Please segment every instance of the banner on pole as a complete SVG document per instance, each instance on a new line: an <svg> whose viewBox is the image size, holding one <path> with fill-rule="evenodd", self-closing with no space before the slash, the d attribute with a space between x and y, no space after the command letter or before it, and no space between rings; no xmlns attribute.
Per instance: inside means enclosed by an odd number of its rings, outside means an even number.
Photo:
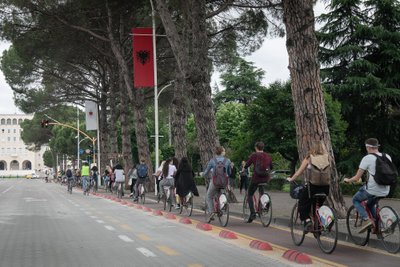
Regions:
<svg viewBox="0 0 400 267"><path fill-rule="evenodd" d="M134 84L134 88L149 87L154 87L154 60L152 32L152 28L132 28L133 38L133 50Z"/></svg>
<svg viewBox="0 0 400 267"><path fill-rule="evenodd" d="M95 102L91 101L85 101L85 106L86 130L97 130L98 128L98 112L97 105Z"/></svg>

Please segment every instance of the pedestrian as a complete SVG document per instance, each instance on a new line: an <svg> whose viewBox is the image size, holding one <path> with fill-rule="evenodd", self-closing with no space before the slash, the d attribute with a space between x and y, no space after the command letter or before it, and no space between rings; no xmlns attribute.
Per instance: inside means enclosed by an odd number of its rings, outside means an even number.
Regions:
<svg viewBox="0 0 400 267"><path fill-rule="evenodd" d="M210 171L213 170L212 178L210 180L207 192L207 206L209 214L208 222L214 219L215 212L214 208L213 199L217 193L219 189L224 187L229 186L229 176L231 172L231 163L229 159L225 157L225 149L221 146L217 146L215 149L215 157L209 161L205 170L203 173L203 176L206 180Z"/></svg>
<svg viewBox="0 0 400 267"><path fill-rule="evenodd" d="M354 177L344 179L344 182L348 183L353 182L358 182L361 178L364 172L367 171L367 183L363 185L353 197L352 201L356 209L363 219L361 229L360 227L359 233L365 232L366 230L374 225L374 221L369 218L364 206L360 203L367 200L367 205L373 216L375 218L376 216L374 207L376 203L376 197L386 197L389 193L390 189L390 185L381 185L376 182L374 178L376 174L376 166L377 156L382 157L384 156L392 162L391 156L387 154L383 155L379 150L379 141L375 138L370 138L365 141L365 146L368 154L362 158L358 169Z"/></svg>
<svg viewBox="0 0 400 267"><path fill-rule="evenodd" d="M240 184L240 194L242 194L242 193L243 187L246 193L248 189L248 184L249 170L245 168L244 167L246 163L243 159L241 167L239 174Z"/></svg>
<svg viewBox="0 0 400 267"><path fill-rule="evenodd" d="M185 198L189 193L190 192L194 194L192 195L199 196L198 190L196 186L194 178L195 176L194 172L189 162L187 157L183 157L180 162L175 176L175 184L177 196L179 196L180 203L183 204L182 203Z"/></svg>
<svg viewBox="0 0 400 267"><path fill-rule="evenodd" d="M294 181L298 177L305 171L308 171L304 177L305 190L302 190L298 202L298 208L300 215L300 220L303 221L305 231L308 232L308 231L312 224L310 217L311 208L312 202L312 198L315 194L322 193L329 195L329 185L318 185L312 182L312 175L313 165L318 166L322 169L330 168L329 157L324 144L322 141L313 141L311 147L311 148L302 162L299 168L292 177L288 177L286 181L290 182ZM326 171L327 175L330 179L330 171Z"/></svg>
<svg viewBox="0 0 400 267"><path fill-rule="evenodd" d="M246 169L252 165L253 165L254 169L253 173L247 193L247 198L250 211L250 215L246 222L250 223L256 218L256 214L253 201L253 196L257 189L259 184L269 182L270 178L269 172L273 169L272 160L271 156L263 151L264 147L264 142L256 142L255 147L255 152L251 154L244 167ZM259 188L261 196L264 192L263 187Z"/></svg>

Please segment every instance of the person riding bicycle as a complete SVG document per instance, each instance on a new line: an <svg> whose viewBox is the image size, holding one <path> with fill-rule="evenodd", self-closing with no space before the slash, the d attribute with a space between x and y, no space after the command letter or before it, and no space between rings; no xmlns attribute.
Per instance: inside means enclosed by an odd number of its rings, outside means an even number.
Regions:
<svg viewBox="0 0 400 267"><path fill-rule="evenodd" d="M159 186L160 192L159 197L161 200L164 194L164 186L170 186L172 189L174 186L174 177L176 172L176 168L172 163L172 159L167 159L164 164L163 167L162 171L163 179L160 181ZM171 197L173 202L174 205L175 203L175 197ZM171 189L171 195L173 191Z"/></svg>
<svg viewBox="0 0 400 267"><path fill-rule="evenodd" d="M365 141L365 145L368 155L363 157L360 163L359 168L354 176L350 178L345 178L344 182L348 183L353 182L358 182L361 178L364 172L367 171L368 173L367 183L361 187L352 199L354 206L363 219L361 227L359 233L365 232L366 230L374 225L374 222L369 218L364 206L360 203L367 200L367 205L375 219L376 216L374 207L376 203L376 197L386 197L389 193L390 189L390 185L381 185L377 184L374 178L376 171L376 162L377 158L374 154L382 157L382 153L379 150L379 141L375 138L370 138ZM385 155L391 162L391 157L386 154ZM370 178L372 175L372 179Z"/></svg>
<svg viewBox="0 0 400 267"><path fill-rule="evenodd" d="M98 188L98 168L95 164L91 169L91 181L93 181L95 190L99 189Z"/></svg>
<svg viewBox="0 0 400 267"><path fill-rule="evenodd" d="M195 183L194 179L195 175L187 157L183 157L180 162L178 166L178 169L175 176L175 182L176 192L179 197L180 197L180 201L183 201L188 194L190 192L194 194L192 195L199 196L198 190Z"/></svg>
<svg viewBox="0 0 400 267"><path fill-rule="evenodd" d="M251 178L249 187L247 193L247 197L250 211L250 215L246 222L251 223L256 217L256 213L255 211L253 197L257 189L259 184L268 182L270 179L270 172L273 167L272 159L270 155L263 151L264 147L264 143L260 141L261 142L256 142L255 147L256 152L252 153L244 166L244 169L248 169L252 164L254 169L253 174ZM263 194L264 189L260 186L260 194Z"/></svg>
<svg viewBox="0 0 400 267"><path fill-rule="evenodd" d="M145 159L143 158L140 159L140 164L137 165L135 170L132 175L135 175L136 173L137 180L136 178L135 191L134 189L135 193L134 201L137 201L139 197L140 192L139 191L139 185L144 185L147 177L148 177L148 167L145 162Z"/></svg>
<svg viewBox="0 0 400 267"><path fill-rule="evenodd" d="M90 183L89 178L90 180L90 168L88 163L87 162L83 162L83 164L81 170L82 182L82 186L84 194L86 193L89 187Z"/></svg>
<svg viewBox="0 0 400 267"><path fill-rule="evenodd" d="M117 186L116 185L117 191L120 185L121 187L121 197L124 196L124 190L125 177L123 167L118 163L114 168L114 172L115 182Z"/></svg>
<svg viewBox="0 0 400 267"><path fill-rule="evenodd" d="M209 184L207 192L207 203L208 211L210 215L209 221L213 220L215 214L213 199L221 187L220 185L216 184L216 180L217 166L222 166L223 168L225 179L226 179L225 183L229 188L229 177L231 173L231 161L225 157L225 149L221 146L217 146L215 150L216 156L209 161L205 170L202 175L206 180L211 169L213 170L213 177Z"/></svg>
<svg viewBox="0 0 400 267"><path fill-rule="evenodd" d="M72 183L74 179L73 173L70 166L68 166L68 168L66 172L67 180L68 186L70 182L71 183Z"/></svg>
<svg viewBox="0 0 400 267"><path fill-rule="evenodd" d="M299 168L292 177L287 178L288 183L293 181L305 171L308 170L307 174L305 178L305 190L302 190L298 203L298 208L300 215L300 220L303 222L305 231L306 231L310 228L312 224L310 216L312 201L314 195L319 193L323 193L329 196L329 185L317 185L309 182L312 165L316 165L321 166L325 168L330 168L329 157L324 144L322 141L313 141L312 146L307 155L302 162Z"/></svg>

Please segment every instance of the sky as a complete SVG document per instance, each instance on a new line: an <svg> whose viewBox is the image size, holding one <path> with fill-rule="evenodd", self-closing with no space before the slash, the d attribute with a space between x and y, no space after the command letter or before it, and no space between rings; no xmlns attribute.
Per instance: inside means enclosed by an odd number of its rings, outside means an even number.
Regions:
<svg viewBox="0 0 400 267"><path fill-rule="evenodd" d="M288 57L285 44L285 38L275 38L273 39L269 38L265 39L264 43L261 48L252 54L244 59L253 62L255 67L263 69L265 73L264 81L265 85L274 82L278 80L285 81L289 79L288 61ZM13 93L11 88L6 82L3 74L0 70L0 114L7 114L22 113L14 104ZM314 10L316 16L322 12L324 8L323 4L319 1L315 7ZM0 42L0 55L2 55L3 51L8 48L10 44L5 42ZM219 80L219 73L213 73L211 87Z"/></svg>

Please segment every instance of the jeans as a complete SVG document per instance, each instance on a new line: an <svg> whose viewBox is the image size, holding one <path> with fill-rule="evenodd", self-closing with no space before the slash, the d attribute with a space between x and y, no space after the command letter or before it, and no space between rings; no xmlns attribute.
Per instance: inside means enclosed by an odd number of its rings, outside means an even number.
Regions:
<svg viewBox="0 0 400 267"><path fill-rule="evenodd" d="M82 177L82 182L83 190L84 192L88 191L90 184L89 179L91 178L87 176L83 176L85 177Z"/></svg>
<svg viewBox="0 0 400 267"><path fill-rule="evenodd" d="M145 181L145 179L143 179L138 178L138 179L134 181L136 181L135 186L135 198L138 198L140 193L139 190L139 186L141 183L144 187Z"/></svg>
<svg viewBox="0 0 400 267"><path fill-rule="evenodd" d="M253 197L258 187L258 185L259 183L252 181L251 181L248 189L247 196L248 203L251 215L255 213L254 203L254 201ZM264 193L264 188L261 186L259 190L261 195ZM265 183L264 181L263 183Z"/></svg>
<svg viewBox="0 0 400 267"><path fill-rule="evenodd" d="M172 199L172 203L175 204L175 196L173 186L174 188L174 178L165 179L165 178L161 180L159 184L160 194L159 194L161 198L164 194L164 186L170 186L170 198Z"/></svg>
<svg viewBox="0 0 400 267"><path fill-rule="evenodd" d="M367 205L372 214L375 219L376 217L375 210L374 205L375 207L376 201L375 196L370 194L366 191L365 187L364 186L360 188L358 192L354 195L352 200L355 207L361 216L364 220L368 219L368 215L365 209L361 203L362 202L366 200L367 200Z"/></svg>
<svg viewBox="0 0 400 267"><path fill-rule="evenodd" d="M216 194L217 194L219 189L216 187L212 181L210 181L209 184L207 192L207 202L208 212L211 213L215 212L214 207L214 203L213 199Z"/></svg>

